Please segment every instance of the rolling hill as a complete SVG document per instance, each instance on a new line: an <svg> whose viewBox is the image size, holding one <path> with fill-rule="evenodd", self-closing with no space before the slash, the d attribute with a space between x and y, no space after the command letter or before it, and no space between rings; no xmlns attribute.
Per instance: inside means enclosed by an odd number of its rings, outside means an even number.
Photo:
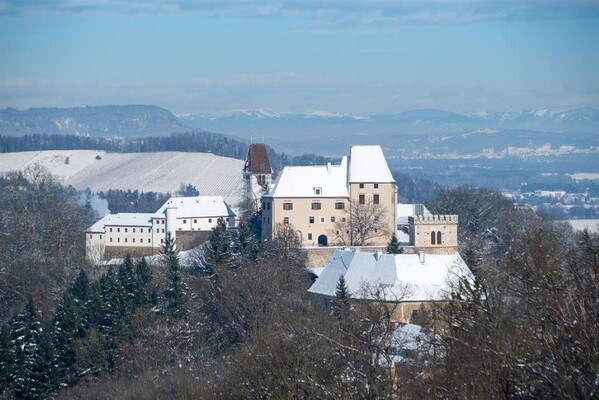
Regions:
<svg viewBox="0 0 599 400"><path fill-rule="evenodd" d="M35 165L40 165L61 179L63 183L79 189L89 188L94 192L115 189L148 191L174 193L182 183L189 183L195 186L201 194L222 196L232 205L237 204L241 198L243 185L242 173L244 161L226 157L222 157L207 153L162 152L150 153L110 153L92 150L69 150L65 151L47 151L6 153L0 154L0 175L10 171L23 169Z"/></svg>

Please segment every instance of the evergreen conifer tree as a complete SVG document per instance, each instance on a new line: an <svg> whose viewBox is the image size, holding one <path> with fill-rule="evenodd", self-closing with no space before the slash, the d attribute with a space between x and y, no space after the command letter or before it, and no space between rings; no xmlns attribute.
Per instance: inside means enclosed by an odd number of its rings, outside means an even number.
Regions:
<svg viewBox="0 0 599 400"><path fill-rule="evenodd" d="M137 263L136 268L135 275L137 283L137 289L136 304L139 305L146 304L149 300L149 293L150 285L152 281L152 273L150 268L144 257Z"/></svg>
<svg viewBox="0 0 599 400"><path fill-rule="evenodd" d="M233 256L230 248L231 240L224 221L219 219L217 226L212 229L210 236L204 247L204 253L202 253L200 270L204 273L216 278L219 272L220 271L226 268L231 268L234 264Z"/></svg>
<svg viewBox="0 0 599 400"><path fill-rule="evenodd" d="M387 245L386 250L387 253L392 254L403 254L404 250L403 247L400 246L396 233L393 233L390 240Z"/></svg>
<svg viewBox="0 0 599 400"><path fill-rule="evenodd" d="M11 375L13 366L13 362L12 355L14 352L12 346L8 325L4 324L0 328L0 398L2 398L2 394L8 387L11 381Z"/></svg>
<svg viewBox="0 0 599 400"><path fill-rule="evenodd" d="M55 357L53 364L56 370L56 386L72 385L78 379L76 359L76 352L74 346L74 342L79 336L81 330L82 310L71 293L67 292L62 301L58 306L54 317L52 321L52 327L51 331L52 337L52 342L55 352Z"/></svg>
<svg viewBox="0 0 599 400"><path fill-rule="evenodd" d="M14 367L10 378L14 383L14 394L16 398L33 399L45 399L52 391L53 374L51 348L50 344L37 318L37 314L31 297L25 310L14 318L11 324L11 338L13 345L13 352Z"/></svg>
<svg viewBox="0 0 599 400"><path fill-rule="evenodd" d="M175 318L179 318L185 315L186 311L185 307L187 287L182 278L178 252L175 247L173 239L169 232L166 237L163 247L163 259L166 269L166 286L164 292L164 296L166 300L165 310L167 314Z"/></svg>
<svg viewBox="0 0 599 400"><path fill-rule="evenodd" d="M237 226L237 230L233 237L234 239L235 252L237 253L238 257L236 264L240 266L244 265L248 262L255 260L257 252L257 247L255 238L246 222L241 221Z"/></svg>
<svg viewBox="0 0 599 400"><path fill-rule="evenodd" d="M71 289L71 293L75 299L79 302L84 302L88 300L89 292L89 281L86 272L81 269Z"/></svg>
<svg viewBox="0 0 599 400"><path fill-rule="evenodd" d="M340 319L345 319L351 308L350 292L347 287L344 276L342 274L338 281L336 288L335 298L333 300L333 312L336 317Z"/></svg>
<svg viewBox="0 0 599 400"><path fill-rule="evenodd" d="M128 253L123 263L119 268L118 275L118 280L124 299L125 312L131 312L135 308L136 304L135 304L138 297L138 290L136 276L133 267L133 262L130 255Z"/></svg>

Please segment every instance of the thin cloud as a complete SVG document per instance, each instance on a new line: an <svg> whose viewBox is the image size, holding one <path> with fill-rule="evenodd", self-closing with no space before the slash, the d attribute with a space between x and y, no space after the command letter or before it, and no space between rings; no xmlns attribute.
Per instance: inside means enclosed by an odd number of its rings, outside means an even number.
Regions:
<svg viewBox="0 0 599 400"><path fill-rule="evenodd" d="M314 19L341 24L366 27L384 25L397 25L448 22L458 23L489 20L548 19L571 18L593 18L599 16L599 0L414 0L399 1L383 0L303 0L271 1L235 0L204 0L200 1L184 0L133 0L127 1L105 0L0 0L0 15L41 15L64 14L121 15L187 15L191 14L206 15L231 15L260 18L283 17L297 17Z"/></svg>

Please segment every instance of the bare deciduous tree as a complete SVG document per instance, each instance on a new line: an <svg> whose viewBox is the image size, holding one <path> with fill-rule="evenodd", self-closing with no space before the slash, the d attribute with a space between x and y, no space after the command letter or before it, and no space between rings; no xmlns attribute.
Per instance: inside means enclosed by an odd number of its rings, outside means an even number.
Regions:
<svg viewBox="0 0 599 400"><path fill-rule="evenodd" d="M368 241L374 238L381 237L389 234L388 230L387 211L385 207L380 204L375 204L371 199L366 199L364 203L361 203L357 200L351 200L348 208L345 209L343 218L336 220L332 230L332 234L336 241L343 245L366 245Z"/></svg>

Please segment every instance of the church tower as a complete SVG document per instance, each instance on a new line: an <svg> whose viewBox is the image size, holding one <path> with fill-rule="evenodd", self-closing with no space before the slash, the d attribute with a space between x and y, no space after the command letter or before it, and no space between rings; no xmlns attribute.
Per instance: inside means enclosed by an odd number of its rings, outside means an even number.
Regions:
<svg viewBox="0 0 599 400"><path fill-rule="evenodd" d="M265 145L260 143L252 143L249 147L245 165L243 172L245 182L251 189L252 195L256 202L258 207L260 204L262 194L272 185L272 176L273 172Z"/></svg>

